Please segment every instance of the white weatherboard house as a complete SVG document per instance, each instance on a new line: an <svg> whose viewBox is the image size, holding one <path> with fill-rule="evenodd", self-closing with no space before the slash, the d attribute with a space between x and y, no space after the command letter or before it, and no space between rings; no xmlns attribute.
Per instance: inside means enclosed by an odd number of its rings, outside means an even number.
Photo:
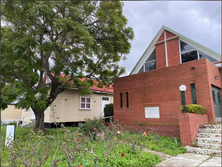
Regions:
<svg viewBox="0 0 222 167"><path fill-rule="evenodd" d="M84 118L88 118L92 119L95 117L104 117L104 108L106 104L113 103L113 87L107 88L98 88L95 86L89 87L93 92L93 94L81 96L78 89L74 88L68 89L58 95L54 102L46 109L45 114L44 122L46 127L52 127L55 121L60 123L64 123L67 125L75 125L79 122L84 121ZM25 126L35 126L35 116L31 108L26 111L21 109L15 109L14 105L9 105L7 109L1 112L2 119L4 123L13 122L18 120L23 122Z"/></svg>

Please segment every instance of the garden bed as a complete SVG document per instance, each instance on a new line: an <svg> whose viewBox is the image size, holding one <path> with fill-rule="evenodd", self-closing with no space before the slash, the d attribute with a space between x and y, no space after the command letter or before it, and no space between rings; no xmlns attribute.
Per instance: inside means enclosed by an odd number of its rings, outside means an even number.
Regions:
<svg viewBox="0 0 222 167"><path fill-rule="evenodd" d="M1 131L2 140L1 141L1 150L2 166L53 166L130 166L153 166L162 160L158 155L143 151L143 149L149 149L154 150L172 155L175 155L186 152L185 148L180 146L180 142L178 138L176 141L172 138L156 135L148 132L144 133L136 132L124 131L118 128L118 130L114 127L100 127L101 125L92 121L90 126L95 125L99 126L87 131L83 131L83 128L67 128L65 127L57 129L46 129L46 133L36 135L31 128L23 128L17 127L15 136L14 149L6 148L4 147L5 133L6 126L2 126ZM97 135L98 133L103 134L102 136ZM86 124L83 126L87 126L87 122Z"/></svg>

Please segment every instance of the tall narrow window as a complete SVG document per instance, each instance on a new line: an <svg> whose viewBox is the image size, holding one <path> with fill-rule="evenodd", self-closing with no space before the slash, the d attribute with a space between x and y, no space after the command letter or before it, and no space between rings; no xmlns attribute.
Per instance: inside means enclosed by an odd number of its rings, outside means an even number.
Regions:
<svg viewBox="0 0 222 167"><path fill-rule="evenodd" d="M126 92L126 105L128 109L129 107L129 101L128 96L128 92Z"/></svg>
<svg viewBox="0 0 222 167"><path fill-rule="evenodd" d="M191 88L192 102L193 104L197 104L196 93L195 84L190 84Z"/></svg>
<svg viewBox="0 0 222 167"><path fill-rule="evenodd" d="M122 108L123 107L122 98L122 93L120 93L120 107Z"/></svg>

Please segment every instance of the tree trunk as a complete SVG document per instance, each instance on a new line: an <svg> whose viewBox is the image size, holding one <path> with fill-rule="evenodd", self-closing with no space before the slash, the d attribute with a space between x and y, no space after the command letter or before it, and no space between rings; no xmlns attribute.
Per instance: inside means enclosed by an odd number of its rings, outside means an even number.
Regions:
<svg viewBox="0 0 222 167"><path fill-rule="evenodd" d="M44 110L37 110L39 111L34 111L36 119L35 130L35 132L38 132L40 130L44 132L45 131L44 124Z"/></svg>

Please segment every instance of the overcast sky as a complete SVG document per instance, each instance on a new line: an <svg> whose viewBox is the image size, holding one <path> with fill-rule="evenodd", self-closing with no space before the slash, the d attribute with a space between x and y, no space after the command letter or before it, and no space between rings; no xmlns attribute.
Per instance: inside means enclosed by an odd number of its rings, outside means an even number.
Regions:
<svg viewBox="0 0 222 167"><path fill-rule="evenodd" d="M131 51L127 56L127 60L120 62L120 65L126 68L127 74L129 74L161 27L163 25L164 25L193 40L221 54L221 1L155 1L141 1L137 2L131 1L124 1L123 14L128 20L128 26L132 27L135 35L135 37L131 44L132 44Z"/></svg>

